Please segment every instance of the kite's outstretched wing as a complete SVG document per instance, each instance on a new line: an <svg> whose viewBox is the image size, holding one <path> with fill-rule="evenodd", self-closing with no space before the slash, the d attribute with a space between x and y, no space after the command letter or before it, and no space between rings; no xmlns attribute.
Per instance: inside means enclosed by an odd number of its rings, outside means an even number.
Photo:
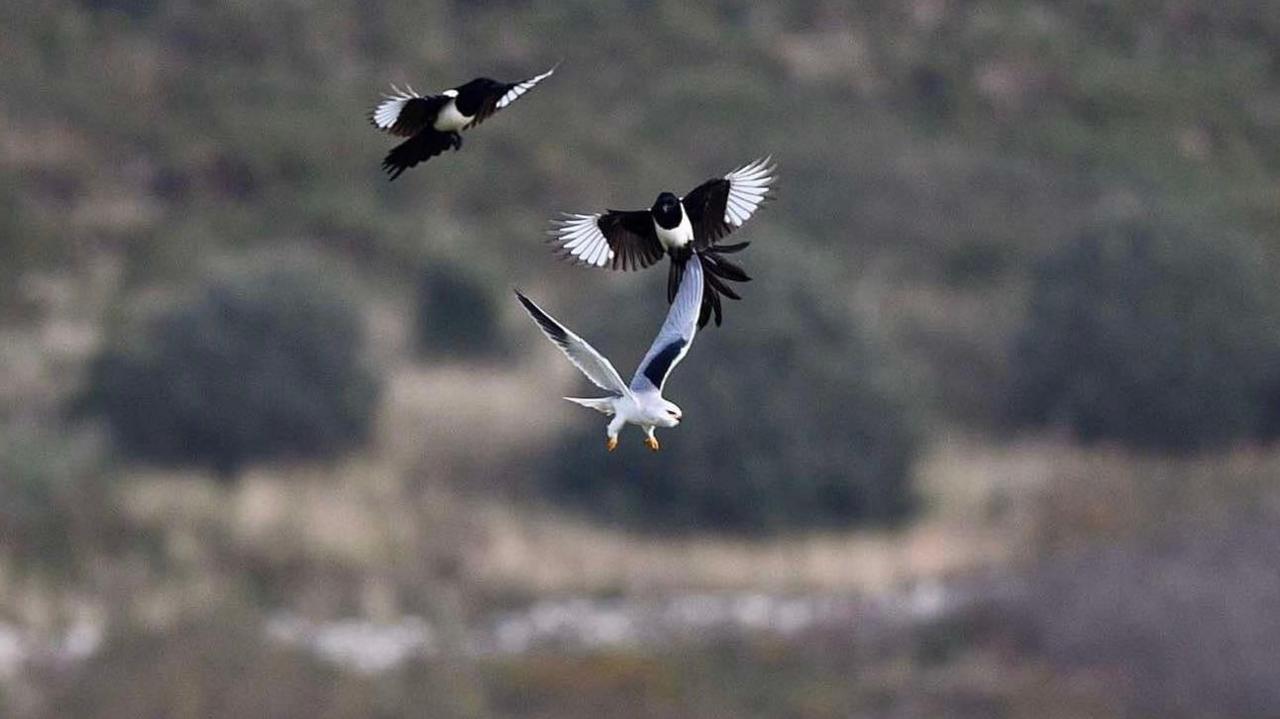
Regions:
<svg viewBox="0 0 1280 719"><path fill-rule="evenodd" d="M630 393L617 371L609 361L585 341L569 330L517 290L516 296L544 333L587 378L600 388L620 396L626 396Z"/></svg>
<svg viewBox="0 0 1280 719"><path fill-rule="evenodd" d="M641 362L630 384L630 389L635 393L660 392L671 371L683 358L688 351L696 332L704 287L704 278L701 262L694 261L687 263L678 291L665 320L650 348Z"/></svg>

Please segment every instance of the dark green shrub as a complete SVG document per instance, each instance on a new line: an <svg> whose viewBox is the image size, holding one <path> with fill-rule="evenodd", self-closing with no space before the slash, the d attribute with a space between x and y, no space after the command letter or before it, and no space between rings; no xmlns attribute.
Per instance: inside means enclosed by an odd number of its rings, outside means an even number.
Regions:
<svg viewBox="0 0 1280 719"><path fill-rule="evenodd" d="M364 343L362 319L349 293L335 287L341 279L312 265L269 262L217 274L191 296L155 314L136 331L102 353L90 369L87 405L107 419L118 443L129 456L154 462L209 465L228 477L247 461L276 457L330 457L364 441L370 432L379 382L362 357Z"/></svg>
<svg viewBox="0 0 1280 719"><path fill-rule="evenodd" d="M1195 234L1180 227L1147 220L1128 220L1098 225L1040 263L1033 278L1029 315L1013 350L1011 412L1017 422L1035 425L1065 425L1083 440L1118 440L1140 447L1189 451L1257 435L1262 430L1267 386L1272 386L1280 358L1280 302L1260 259L1241 242Z"/></svg>
<svg viewBox="0 0 1280 719"><path fill-rule="evenodd" d="M492 284L484 282L475 272L453 262L433 261L419 273L417 292L417 324L416 341L418 355L425 357L450 357L461 358L491 356L501 352L502 346L498 332L499 316L495 302Z"/></svg>
<svg viewBox="0 0 1280 719"><path fill-rule="evenodd" d="M883 358L864 340L823 269L778 255L766 259L754 247L741 257L770 270L743 288L744 300L726 307L725 326L703 331L667 385L664 396L681 406L685 417L679 428L658 431L663 451L650 455L635 427L626 427L617 453L605 454L603 416L579 416L578 429L552 453L541 479L545 493L605 520L644 527L725 529L751 533L803 527L896 522L914 508L909 476L918 435L900 393L887 379ZM606 318L622 332L597 344L629 377L634 361L659 325L666 307L659 290L630 305L640 310L621 320L611 311ZM586 334L593 343L604 331Z"/></svg>

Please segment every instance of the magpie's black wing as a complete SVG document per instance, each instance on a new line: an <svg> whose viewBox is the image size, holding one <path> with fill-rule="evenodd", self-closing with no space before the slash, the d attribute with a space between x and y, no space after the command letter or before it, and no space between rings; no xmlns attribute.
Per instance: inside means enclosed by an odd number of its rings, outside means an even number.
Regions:
<svg viewBox="0 0 1280 719"><path fill-rule="evenodd" d="M393 94L386 96L369 114L369 121L379 129L397 136L409 137L432 125L439 111L451 99L443 95L421 96L409 89L401 90L393 86Z"/></svg>
<svg viewBox="0 0 1280 719"><path fill-rule="evenodd" d="M716 245L718 241L746 222L769 196L771 186L775 180L771 159L767 157L748 164L720 178L708 180L689 192L682 201L694 230L693 249L704 272L706 287L698 323L700 328L713 319L717 327L722 322L722 298L736 300L741 298L729 283L750 281L750 276L740 267L723 256L745 249L747 243ZM669 297L673 294L679 273L674 263L668 290Z"/></svg>
<svg viewBox="0 0 1280 719"><path fill-rule="evenodd" d="M553 220L550 241L559 248L561 256L579 264L626 270L645 268L660 260L664 253L663 247L655 232L650 213L646 210L628 211L610 210L602 214L565 214L561 220Z"/></svg>
<svg viewBox="0 0 1280 719"><path fill-rule="evenodd" d="M694 249L703 249L710 246L746 222L754 213L769 195L770 187L775 180L771 158L766 157L748 164L724 176L706 181L688 193L682 200L694 229Z"/></svg>
<svg viewBox="0 0 1280 719"><path fill-rule="evenodd" d="M480 78L458 88L458 110L464 115L475 117L464 129L469 129L478 125L498 111L506 107L526 93L543 80L552 75L556 68L554 67L544 73L515 83L502 83L486 78Z"/></svg>
<svg viewBox="0 0 1280 719"><path fill-rule="evenodd" d="M388 173L390 180L394 180L407 169L438 155L451 147L456 147L457 135L453 133L442 133L428 127L393 148L387 155L382 164L383 170Z"/></svg>

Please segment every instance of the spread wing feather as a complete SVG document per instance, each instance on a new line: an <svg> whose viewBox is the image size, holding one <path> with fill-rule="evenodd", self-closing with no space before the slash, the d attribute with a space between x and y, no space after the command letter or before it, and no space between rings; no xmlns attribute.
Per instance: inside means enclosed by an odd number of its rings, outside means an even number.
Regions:
<svg viewBox="0 0 1280 719"><path fill-rule="evenodd" d="M686 266L677 294L656 337L632 378L630 389L634 392L661 392L667 378L672 370L687 354L697 329L704 288L701 262L689 262Z"/></svg>
<svg viewBox="0 0 1280 719"><path fill-rule="evenodd" d="M451 99L443 95L421 96L410 88L400 89L393 85L392 93L388 95L370 111L369 120L375 127L390 134L402 137L409 137L424 129L430 127L439 111Z"/></svg>
<svg viewBox="0 0 1280 719"><path fill-rule="evenodd" d="M694 249L702 249L708 247L746 222L769 197L770 189L775 180L775 167L770 156L752 162L719 178L708 180L689 192L682 200L694 228Z"/></svg>
<svg viewBox="0 0 1280 719"><path fill-rule="evenodd" d="M539 326L542 331L589 380L602 389L620 396L629 395L629 390L614 367L608 360L585 341L565 327L517 290L516 295L526 310Z"/></svg>
<svg viewBox="0 0 1280 719"><path fill-rule="evenodd" d="M561 256L575 263L614 269L629 270L645 268L660 260L665 253L655 231L648 211L620 211L610 210L602 214L564 214L562 219L552 221L551 242L559 248Z"/></svg>
<svg viewBox="0 0 1280 719"><path fill-rule="evenodd" d="M524 80L513 83L494 83L488 87L473 120L468 124L466 129L473 128L517 100L555 72L557 65L546 72Z"/></svg>

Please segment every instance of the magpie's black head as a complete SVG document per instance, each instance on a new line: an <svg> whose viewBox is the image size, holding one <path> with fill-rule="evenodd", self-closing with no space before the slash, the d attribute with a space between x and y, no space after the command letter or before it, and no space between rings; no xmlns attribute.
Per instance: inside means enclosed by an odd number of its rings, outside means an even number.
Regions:
<svg viewBox="0 0 1280 719"><path fill-rule="evenodd" d="M683 213L679 200L675 195L669 192L662 192L651 209L651 213L656 223L664 229L673 229L680 225Z"/></svg>

